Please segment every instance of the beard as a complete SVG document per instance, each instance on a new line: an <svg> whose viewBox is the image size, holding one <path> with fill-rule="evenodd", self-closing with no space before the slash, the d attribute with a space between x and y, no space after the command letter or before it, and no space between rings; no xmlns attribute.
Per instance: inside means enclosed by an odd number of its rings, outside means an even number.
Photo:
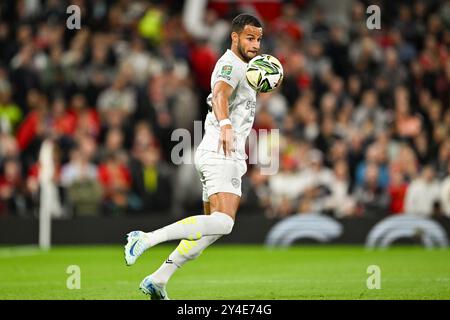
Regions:
<svg viewBox="0 0 450 320"><path fill-rule="evenodd" d="M249 57L246 53L244 49L240 44L240 40L237 45L237 48L240 54L245 61L248 62L253 58L251 57Z"/></svg>

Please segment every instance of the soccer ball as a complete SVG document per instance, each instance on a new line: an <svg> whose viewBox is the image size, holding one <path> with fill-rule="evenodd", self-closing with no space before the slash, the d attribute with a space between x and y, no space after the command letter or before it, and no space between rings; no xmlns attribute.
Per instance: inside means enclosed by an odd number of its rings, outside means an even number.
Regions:
<svg viewBox="0 0 450 320"><path fill-rule="evenodd" d="M247 68L246 75L247 81L251 87L255 90L259 92L269 92L280 86L283 78L283 68L280 62L277 58L267 54L263 54L255 57L249 61Z"/></svg>

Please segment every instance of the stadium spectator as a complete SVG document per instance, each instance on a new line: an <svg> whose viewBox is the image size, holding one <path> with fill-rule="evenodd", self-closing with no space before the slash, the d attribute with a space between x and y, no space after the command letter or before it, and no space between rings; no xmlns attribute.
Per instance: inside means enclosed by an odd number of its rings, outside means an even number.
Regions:
<svg viewBox="0 0 450 320"><path fill-rule="evenodd" d="M172 194L173 194L171 182L172 178L170 170L167 165L160 161L160 152L154 146L138 151L135 158L131 159L129 166L132 179L132 194L138 198L134 199L136 203L133 209L146 212L163 212L171 207Z"/></svg>
<svg viewBox="0 0 450 320"><path fill-rule="evenodd" d="M406 143L399 143L394 149L392 157L391 155L390 168L393 170L397 170L402 173L406 180L410 181L416 178L418 174L420 165L416 155L411 147Z"/></svg>
<svg viewBox="0 0 450 320"><path fill-rule="evenodd" d="M440 184L435 178L435 169L431 165L427 165L422 168L420 176L411 182L407 190L405 202L405 212L411 214L428 217L432 215L435 203L439 201L440 191Z"/></svg>
<svg viewBox="0 0 450 320"><path fill-rule="evenodd" d="M354 109L355 109L353 101L349 99L345 100L336 117L336 134L340 137L346 141L349 141L353 133L357 130L355 125L352 121L352 114Z"/></svg>
<svg viewBox="0 0 450 320"><path fill-rule="evenodd" d="M145 43L142 39L138 37L134 37L131 41L130 48L127 53L125 53L123 58L122 65L131 68L133 72L134 76L132 80L135 85L140 86L144 85L155 70L153 70L155 65L157 65L154 60L151 56L145 49Z"/></svg>
<svg viewBox="0 0 450 320"><path fill-rule="evenodd" d="M65 187L69 187L77 181L85 179L93 180L97 180L97 168L95 164L89 162L89 159L87 159L85 154L82 153L79 147L76 147L70 151L70 158L69 162L62 166L61 173L61 184Z"/></svg>
<svg viewBox="0 0 450 320"><path fill-rule="evenodd" d="M389 169L387 165L386 150L378 144L375 143L370 145L367 149L366 154L364 161L360 162L356 169L356 185L362 185L367 178L366 173L367 167L373 164L377 167L377 171L378 183L380 187L385 188L387 187L389 180Z"/></svg>
<svg viewBox="0 0 450 320"><path fill-rule="evenodd" d="M437 159L434 160L436 161L435 165L437 172L439 178L443 178L446 175L448 163L450 162L450 137L447 137L441 141L440 146L438 150Z"/></svg>
<svg viewBox="0 0 450 320"><path fill-rule="evenodd" d="M328 154L333 144L340 138L337 134L336 129L336 124L332 116L327 116L323 118L321 123L320 132L316 139L315 138L314 144L323 154Z"/></svg>
<svg viewBox="0 0 450 320"><path fill-rule="evenodd" d="M98 147L97 142L94 137L86 134L84 135L80 135L77 139L78 148L80 149L81 155L86 161L94 163L99 163L101 159L98 156Z"/></svg>
<svg viewBox="0 0 450 320"><path fill-rule="evenodd" d="M71 98L70 106L69 111L75 119L75 138L85 134L89 135L95 138L99 137L100 133L100 122L98 114L96 110L88 107L86 97L81 93L75 93Z"/></svg>
<svg viewBox="0 0 450 320"><path fill-rule="evenodd" d="M129 194L132 184L131 175L126 165L117 153L109 153L106 157L99 165L98 170L98 177L103 189L102 209L104 213L111 214L124 214L130 205L130 194Z"/></svg>
<svg viewBox="0 0 450 320"><path fill-rule="evenodd" d="M389 211L393 214L400 214L404 213L404 204L408 185L405 181L403 173L399 170L392 170L390 176L390 182L388 187L388 191L390 199Z"/></svg>
<svg viewBox="0 0 450 320"><path fill-rule="evenodd" d="M11 135L0 133L0 166L4 160L8 158L19 158L20 154L20 153L17 141L13 135Z"/></svg>
<svg viewBox="0 0 450 320"><path fill-rule="evenodd" d="M107 155L112 153L116 154L122 158L124 162L127 162L128 158L124 143L125 143L125 138L122 130L118 128L111 128L107 131L104 144L99 148L98 155L99 159L106 159Z"/></svg>
<svg viewBox="0 0 450 320"><path fill-rule="evenodd" d="M65 188L67 199L66 204L75 216L90 215L90 216L99 214L99 205L101 201L102 194L102 190L97 178L98 177L97 166L89 161L85 154L81 152L80 147L75 147L70 153L70 161L61 168L61 185Z"/></svg>
<svg viewBox="0 0 450 320"><path fill-rule="evenodd" d="M271 116L276 123L277 128L281 127L283 119L287 116L288 108L287 102L285 97L275 90L266 94L260 96L260 98L257 102L257 110L265 109Z"/></svg>
<svg viewBox="0 0 450 320"><path fill-rule="evenodd" d="M330 15L330 8L303 1L276 4L277 10L259 11L267 18L264 24L264 51L279 57L284 69L284 79L280 90L258 96L255 128L280 128L280 173L265 178L249 169L243 200L250 207L259 203L262 214L275 218L295 213L299 206L319 208L322 198L305 191L305 175L312 170L308 160L309 150L319 149L322 153L321 170L330 170L336 185L332 183L322 207L340 217L366 215L363 211L353 211L349 201L355 194L362 208L375 215L406 212L404 196L425 184L423 174L418 178L419 168L431 164L441 185L438 193L442 194L450 160L450 60L449 43L450 7L448 1L427 2L415 0L408 4L390 1L381 32L367 29L364 2L357 1L348 6L331 6L337 11ZM65 29L65 2L35 2L34 6L9 5L12 1L0 1L0 160L0 168L14 158L24 175L24 194L31 211L38 205L37 158L42 143L47 137L58 138L61 166L78 163L75 158L80 157L91 166L100 165L107 203L102 209L124 211L139 207L139 198L143 208L157 202L148 200L160 192L158 187L133 180L147 168L165 181L167 169L176 176L186 173L171 162L172 131L181 127L193 132L193 120L203 120L208 110L205 100L210 91L210 74L218 56L227 47L229 27L228 17L244 7L209 3L197 10L185 11L187 2L155 3L116 1L77 2L82 10L82 28L78 31ZM126 154L128 158L115 156L105 162L102 158L112 151ZM175 189L163 186L159 186L172 197ZM104 182L112 180L117 187L111 188ZM146 150L152 150L160 156L145 154ZM201 6L197 1L188 1L191 6ZM430 209L429 199L420 203ZM71 155L73 148L79 151L79 156ZM442 210L448 211L441 198ZM429 197L419 191L419 198ZM374 204L367 199L375 196ZM391 199L383 206L385 197ZM257 3L258 10L265 6Z"/></svg>
<svg viewBox="0 0 450 320"><path fill-rule="evenodd" d="M279 172L274 175L269 177L268 183L270 192L271 214L272 217L281 217L289 215L293 213L297 206L297 200L301 193L303 187L299 178L299 172L297 172L298 163L292 154L285 153L281 155L280 166Z"/></svg>
<svg viewBox="0 0 450 320"><path fill-rule="evenodd" d="M441 186L440 197L440 202L442 210L445 216L449 217L450 219L450 164L449 162L447 172L447 176L443 181Z"/></svg>
<svg viewBox="0 0 450 320"><path fill-rule="evenodd" d="M378 103L378 98L376 92L373 90L367 90L363 92L361 105L357 106L354 115L354 122L357 127L362 129L368 125L374 126L374 132L375 134L383 132L387 126L387 118L385 112L382 107Z"/></svg>
<svg viewBox="0 0 450 320"><path fill-rule="evenodd" d="M124 126L127 122L136 108L136 95L134 90L127 86L128 80L125 73L121 73L115 79L112 86L100 93L98 98L97 105L103 123L107 128Z"/></svg>
<svg viewBox="0 0 450 320"><path fill-rule="evenodd" d="M338 218L349 217L353 216L355 213L355 202L350 192L350 180L349 171L347 163L344 159L340 159L333 162L333 171L334 179L330 186L330 195L326 196L324 200L324 204L323 211L331 211L332 214Z"/></svg>
<svg viewBox="0 0 450 320"><path fill-rule="evenodd" d="M386 190L380 185L379 178L380 171L376 163L369 163L365 171L363 184L355 188L354 196L357 206L357 214L367 217L382 217L388 214L389 196Z"/></svg>
<svg viewBox="0 0 450 320"><path fill-rule="evenodd" d="M32 143L38 141L49 131L49 127L47 126L48 112L48 98L41 92L34 90L29 90L27 98L30 111L27 115L24 120L19 126L16 132L16 135L19 146L22 151L27 149Z"/></svg>
<svg viewBox="0 0 450 320"><path fill-rule="evenodd" d="M334 165L339 161L343 161L348 162L349 152L349 148L345 140L341 139L335 141L331 147L326 159L323 160L326 162L324 162L326 166L330 168L334 168Z"/></svg>
<svg viewBox="0 0 450 320"><path fill-rule="evenodd" d="M307 67L308 71L311 76L316 77L324 72L330 68L331 64L329 57L324 55L324 47L321 42L317 40L313 40L308 47L308 62Z"/></svg>
<svg viewBox="0 0 450 320"><path fill-rule="evenodd" d="M100 94L113 82L115 74L115 69L108 60L108 55L109 51L104 39L97 34L92 35L86 32L82 33L80 32L72 39L71 48L68 50L66 59L72 68L82 68L82 72L78 81L78 86L84 89L89 105L98 107L97 102ZM88 50L88 42L90 37L95 38L91 40L92 45L90 61L83 68L82 63L86 56L84 52Z"/></svg>
<svg viewBox="0 0 450 320"><path fill-rule="evenodd" d="M14 133L17 125L19 124L22 119L22 112L19 106L11 100L11 85L4 74L4 70L0 70L0 133Z"/></svg>
<svg viewBox="0 0 450 320"><path fill-rule="evenodd" d="M51 105L50 116L49 120L51 128L51 133L54 138L61 140L60 144L65 144L67 140L71 140L75 132L76 126L76 119L74 115L68 112L67 113L65 99L58 97L53 101Z"/></svg>
<svg viewBox="0 0 450 320"><path fill-rule="evenodd" d="M7 214L22 216L26 216L26 206L24 194L24 180L21 173L21 166L18 158L6 158L3 162L0 168L0 216Z"/></svg>
<svg viewBox="0 0 450 320"><path fill-rule="evenodd" d="M264 213L267 217L271 218L272 213L270 209L270 191L268 185L268 176L261 174L260 169L261 168L255 167L250 168L248 176L243 179L242 186L242 192L241 207L243 212L253 212Z"/></svg>
<svg viewBox="0 0 450 320"><path fill-rule="evenodd" d="M220 18L217 12L210 8L201 8L206 5L206 3L195 1L186 1L186 6L183 12L183 23L186 30L195 38L207 40L209 46L214 50L216 54L220 54L223 50L223 44L229 32L230 26L228 22Z"/></svg>
<svg viewBox="0 0 450 320"><path fill-rule="evenodd" d="M398 86L395 91L395 111L394 115L395 131L399 138L402 139L414 138L419 134L422 128L422 121L419 115L411 111L410 103L409 98L409 94L406 88L402 86Z"/></svg>
<svg viewBox="0 0 450 320"><path fill-rule="evenodd" d="M401 85L406 81L407 77L407 73L404 65L399 63L398 52L395 48L387 48L384 53L384 62L382 67L380 71L380 76L381 76L388 80L388 86L393 88L397 87Z"/></svg>
<svg viewBox="0 0 450 320"><path fill-rule="evenodd" d="M312 203L312 208L315 212L319 212L323 210L323 206L324 200L330 195L333 183L334 183L334 176L332 171L324 165L323 153L316 149L312 149L308 155L308 161L306 167L299 172L298 182L301 186L300 193L300 197L306 196Z"/></svg>
<svg viewBox="0 0 450 320"><path fill-rule="evenodd" d="M152 129L148 123L144 121L141 121L135 124L134 131L134 138L132 148L132 153L135 154L150 148L160 149L159 141L158 141L153 132Z"/></svg>

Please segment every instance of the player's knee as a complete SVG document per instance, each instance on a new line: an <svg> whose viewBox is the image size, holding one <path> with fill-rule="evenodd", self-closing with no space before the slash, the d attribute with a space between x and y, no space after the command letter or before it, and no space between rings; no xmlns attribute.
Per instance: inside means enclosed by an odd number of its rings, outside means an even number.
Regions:
<svg viewBox="0 0 450 320"><path fill-rule="evenodd" d="M224 230L224 235L227 235L231 233L233 229L234 225L234 222L231 218L231 222L228 222L225 227Z"/></svg>
<svg viewBox="0 0 450 320"><path fill-rule="evenodd" d="M221 226L221 230L220 234L226 235L231 233L232 230L234 225L234 221L232 217L227 214L221 212L217 212L217 211L212 214L217 219Z"/></svg>

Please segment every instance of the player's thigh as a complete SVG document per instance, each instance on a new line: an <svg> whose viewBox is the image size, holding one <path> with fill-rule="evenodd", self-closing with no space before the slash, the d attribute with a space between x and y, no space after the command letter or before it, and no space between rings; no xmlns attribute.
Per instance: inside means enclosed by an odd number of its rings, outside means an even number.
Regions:
<svg viewBox="0 0 450 320"><path fill-rule="evenodd" d="M200 150L196 150L194 159L195 167L202 185L202 198L204 205L204 211L205 215L210 213L209 208L208 202L209 202L207 190L206 178L204 174L205 168L205 167L208 163L207 154L205 151Z"/></svg>
<svg viewBox="0 0 450 320"><path fill-rule="evenodd" d="M210 203L211 202L203 202L203 204L204 214L207 215L211 214Z"/></svg>
<svg viewBox="0 0 450 320"><path fill-rule="evenodd" d="M240 196L233 193L223 192L220 192L210 195L209 200L210 212L216 212L216 211L228 214L230 216L235 220L236 213L238 209L240 201Z"/></svg>
<svg viewBox="0 0 450 320"><path fill-rule="evenodd" d="M234 218L239 205L241 193L241 180L247 169L246 164L244 160L237 160L225 157L212 152L197 150L196 157L196 166L201 178L204 194L203 198L204 204L204 210L205 214L211 213L217 211L225 213ZM209 200L209 206L206 204Z"/></svg>

